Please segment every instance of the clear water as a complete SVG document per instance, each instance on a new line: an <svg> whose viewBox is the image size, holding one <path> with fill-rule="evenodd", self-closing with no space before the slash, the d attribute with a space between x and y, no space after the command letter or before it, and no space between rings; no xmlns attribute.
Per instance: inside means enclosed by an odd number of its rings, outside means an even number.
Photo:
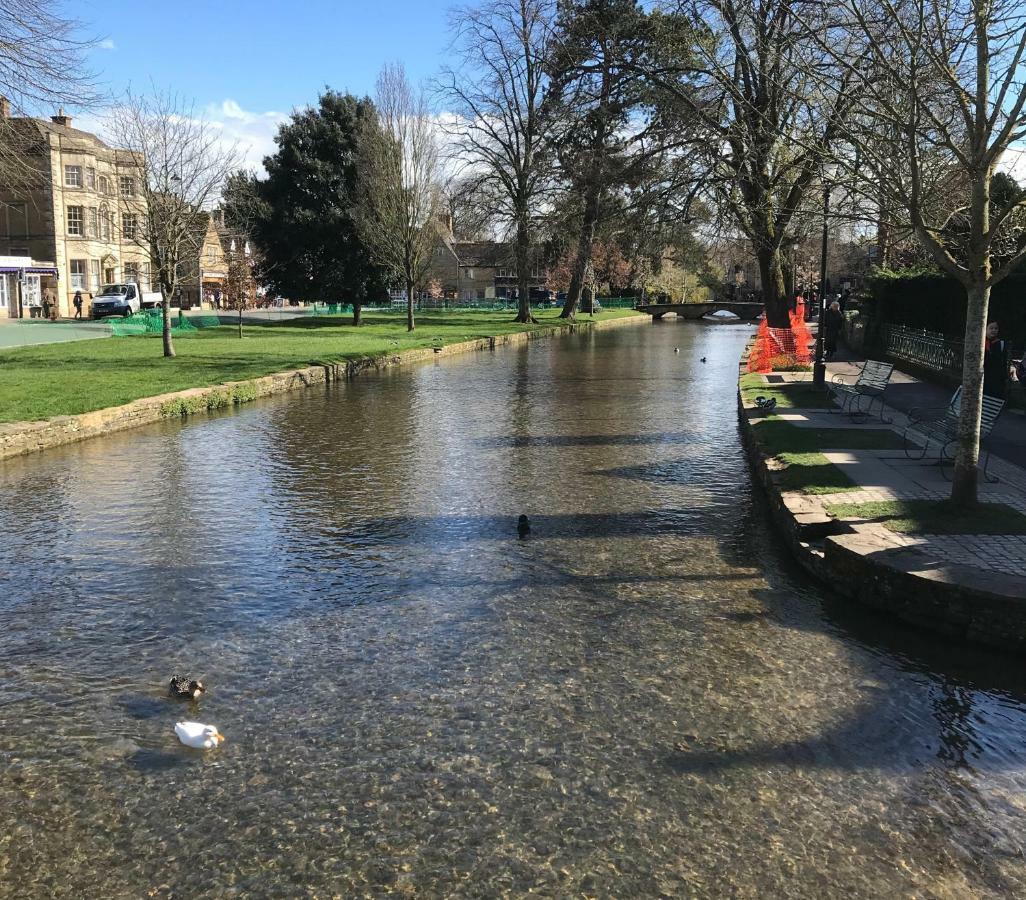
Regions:
<svg viewBox="0 0 1026 900"><path fill-rule="evenodd" d="M0 474L0 897L438 896L959 897L1026 894L1024 756L1026 682L1021 661L928 638L835 600L796 570L774 537L739 448L735 402L736 363L748 330L662 322L459 358L251 405L227 415L145 429L5 464ZM174 737L173 722L186 715L219 725L228 740L215 752L187 751ZM191 712L163 696L166 679L179 670L201 676L210 690ZM519 513L533 521L530 540L515 539Z"/></svg>

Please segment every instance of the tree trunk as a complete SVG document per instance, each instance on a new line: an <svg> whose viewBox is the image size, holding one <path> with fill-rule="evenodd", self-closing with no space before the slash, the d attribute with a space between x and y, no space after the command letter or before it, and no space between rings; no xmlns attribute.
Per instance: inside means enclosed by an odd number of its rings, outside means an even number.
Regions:
<svg viewBox="0 0 1026 900"><path fill-rule="evenodd" d="M789 309L779 248L761 249L757 252L767 324L771 328L790 328Z"/></svg>
<svg viewBox="0 0 1026 900"><path fill-rule="evenodd" d="M172 358L176 356L173 344L171 332L170 305L170 294L168 289L163 285L161 285L162 299L162 332L163 352L164 358Z"/></svg>
<svg viewBox="0 0 1026 900"><path fill-rule="evenodd" d="M244 305L240 297L238 303L238 335L241 340L243 337L243 321Z"/></svg>
<svg viewBox="0 0 1026 900"><path fill-rule="evenodd" d="M361 324L362 304L355 301L353 303L353 327L359 327Z"/></svg>
<svg viewBox="0 0 1026 900"><path fill-rule="evenodd" d="M586 198L581 230L579 236L567 297L560 315L561 318L573 318L581 298L594 240L599 211L598 190L590 189Z"/></svg>
<svg viewBox="0 0 1026 900"><path fill-rule="evenodd" d="M410 333L415 330L414 308L414 285L412 281L407 280L406 288L407 298L407 329Z"/></svg>
<svg viewBox="0 0 1026 900"><path fill-rule="evenodd" d="M967 312L965 332L961 406L958 427L958 442L951 495L952 502L964 508L977 503L980 429L983 389L983 367L987 319L991 287L979 284L967 288Z"/></svg>
<svg viewBox="0 0 1026 900"><path fill-rule="evenodd" d="M522 216L517 226L516 241L516 257L518 284L518 313L515 321L519 323L530 323L536 321L531 313L529 269L530 261L530 235L526 221Z"/></svg>

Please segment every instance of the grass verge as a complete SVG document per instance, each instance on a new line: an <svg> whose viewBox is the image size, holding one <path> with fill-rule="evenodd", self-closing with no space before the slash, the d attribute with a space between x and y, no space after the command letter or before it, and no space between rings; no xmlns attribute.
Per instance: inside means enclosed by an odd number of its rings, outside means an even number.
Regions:
<svg viewBox="0 0 1026 900"><path fill-rule="evenodd" d="M821 453L816 452L802 453L783 452L774 457L784 464L785 468L774 471L774 475L780 488L786 491L796 491L808 494L831 494L858 490L859 488L842 470L832 463Z"/></svg>
<svg viewBox="0 0 1026 900"><path fill-rule="evenodd" d="M807 453L828 449L859 450L874 450L901 449L902 437L889 429L833 428L800 427L773 417L753 421L754 434L757 440L771 456L784 452Z"/></svg>
<svg viewBox="0 0 1026 900"><path fill-rule="evenodd" d="M774 472L781 489L812 494L840 493L859 489L857 485L838 467L829 461L821 451L827 449L865 450L870 449L894 449L901 446L901 437L892 431L881 429L858 429L810 428L802 427L771 417L752 421L752 434L764 455L775 458L787 467Z"/></svg>
<svg viewBox="0 0 1026 900"><path fill-rule="evenodd" d="M808 408L813 409L830 409L833 405L827 392L814 388L810 382L767 384L759 374L744 374L740 380L740 388L744 400L749 403L754 403L756 396L776 397L778 409Z"/></svg>
<svg viewBox="0 0 1026 900"><path fill-rule="evenodd" d="M843 519L863 519L878 522L894 532L917 534L941 534L1026 535L1026 516L1005 504L995 503L981 503L967 510L955 507L949 501L909 500L905 501L884 501L865 503L846 503L828 504L826 508L829 514Z"/></svg>
<svg viewBox="0 0 1026 900"><path fill-rule="evenodd" d="M21 347L0 352L0 422L30 421L97 410L164 393L248 379L305 366L389 355L416 348L437 347L468 340L544 329L560 324L558 309L537 312L538 325L518 325L510 312L440 310L420 312L416 331L406 332L405 316L365 313L362 326L354 329L349 318L312 317L245 326L240 340L235 325L209 329L175 337L176 359L163 358L159 334ZM601 321L638 314L626 309L604 311L595 316L578 316L578 322Z"/></svg>

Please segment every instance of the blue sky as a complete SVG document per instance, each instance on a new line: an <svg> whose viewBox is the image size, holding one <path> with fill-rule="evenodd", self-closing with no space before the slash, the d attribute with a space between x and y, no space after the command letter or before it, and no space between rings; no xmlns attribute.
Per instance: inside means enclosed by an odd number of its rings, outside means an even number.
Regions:
<svg viewBox="0 0 1026 900"><path fill-rule="evenodd" d="M162 88L174 88L248 145L251 163L273 148L270 139L279 120L293 109L313 102L325 86L369 94L383 63L401 61L413 81L433 76L442 64L448 44L448 0L377 0L329 2L325 0L250 0L185 0L177 3L135 0L66 0L65 9L84 23L84 31L105 40L91 55L92 64L109 90L121 91L130 84L146 91L151 82Z"/></svg>

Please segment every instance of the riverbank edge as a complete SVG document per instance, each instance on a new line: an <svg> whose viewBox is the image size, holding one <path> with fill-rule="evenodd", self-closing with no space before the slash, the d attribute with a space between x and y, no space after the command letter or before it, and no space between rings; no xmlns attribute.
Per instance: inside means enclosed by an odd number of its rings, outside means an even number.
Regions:
<svg viewBox="0 0 1026 900"><path fill-rule="evenodd" d="M741 377L746 374L750 343L739 362L737 399L741 438L753 475L765 493L774 523L796 561L812 576L843 598L888 613L911 625L973 643L1026 653L1026 586L1012 576L931 560L912 548L897 548L866 530L857 531L828 516L816 497L782 491L772 469L754 437L752 421L765 415L759 408L746 404L741 389Z"/></svg>
<svg viewBox="0 0 1026 900"><path fill-rule="evenodd" d="M586 330L647 323L651 320L647 315L637 314L602 321L567 323L534 330L458 342L435 348L418 348L378 357L362 357L336 363L313 365L299 369L287 370L251 379L177 391L135 400L125 404L84 413L31 422L0 423L0 461L98 437L161 421L200 414L307 387L352 379L361 374L424 361L435 358L522 344L535 339L575 333Z"/></svg>

